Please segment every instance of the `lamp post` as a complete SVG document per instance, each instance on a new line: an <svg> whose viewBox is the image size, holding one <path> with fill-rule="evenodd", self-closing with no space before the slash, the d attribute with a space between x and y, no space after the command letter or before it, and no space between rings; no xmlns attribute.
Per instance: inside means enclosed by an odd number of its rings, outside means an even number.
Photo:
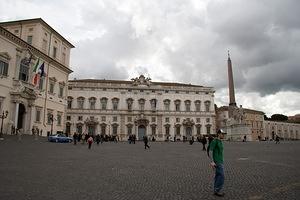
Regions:
<svg viewBox="0 0 300 200"><path fill-rule="evenodd" d="M51 126L50 135L52 135L53 131L53 123L54 119L53 118L53 114L50 115Z"/></svg>
<svg viewBox="0 0 300 200"><path fill-rule="evenodd" d="M0 115L1 120L2 118L1 124L0 139L1 140L5 139L3 137L3 122L6 117L7 119L8 113L8 111L3 112L5 111L3 111L2 115Z"/></svg>
<svg viewBox="0 0 300 200"><path fill-rule="evenodd" d="M111 135L110 133L110 129L111 123L109 120L109 137Z"/></svg>

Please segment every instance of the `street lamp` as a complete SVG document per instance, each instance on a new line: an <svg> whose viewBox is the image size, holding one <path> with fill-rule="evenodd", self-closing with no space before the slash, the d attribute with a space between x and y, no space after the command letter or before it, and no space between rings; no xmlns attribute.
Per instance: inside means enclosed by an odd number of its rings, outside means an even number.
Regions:
<svg viewBox="0 0 300 200"><path fill-rule="evenodd" d="M7 118L8 115L8 111L3 112L5 111L3 111L2 115L0 115L1 120L2 118L1 125L0 140L1 140L5 139L3 137L3 122L5 118Z"/></svg>
<svg viewBox="0 0 300 200"><path fill-rule="evenodd" d="M53 123L54 119L53 118L53 114L50 114L51 128L50 135L52 135L53 131Z"/></svg>

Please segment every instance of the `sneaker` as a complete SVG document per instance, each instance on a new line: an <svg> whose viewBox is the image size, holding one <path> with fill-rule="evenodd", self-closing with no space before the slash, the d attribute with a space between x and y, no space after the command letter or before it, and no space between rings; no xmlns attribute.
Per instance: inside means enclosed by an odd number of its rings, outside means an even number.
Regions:
<svg viewBox="0 0 300 200"><path fill-rule="evenodd" d="M214 195L221 197L223 197L225 194L222 192L214 192Z"/></svg>

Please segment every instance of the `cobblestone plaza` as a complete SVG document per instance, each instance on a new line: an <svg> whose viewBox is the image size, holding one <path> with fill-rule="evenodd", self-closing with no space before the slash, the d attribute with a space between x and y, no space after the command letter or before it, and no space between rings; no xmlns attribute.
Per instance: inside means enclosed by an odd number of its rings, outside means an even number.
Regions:
<svg viewBox="0 0 300 200"><path fill-rule="evenodd" d="M210 167L206 152L201 151L202 145L198 143L191 144L180 142L150 142L151 149L144 150L143 143L129 144L124 142L114 143L107 142L98 146L93 144L92 149L88 150L87 145L60 144L47 142L45 137L36 140L31 136L24 136L20 142L15 136L6 136L4 141L0 142L0 200L41 199L45 200L56 199L84 200L99 199L157 200L170 199L174 200L211 199L298 199L300 195L300 156L299 158L300 148L299 142L282 142L278 145L272 142L224 143L225 152L225 197L215 197L212 192L213 171Z"/></svg>

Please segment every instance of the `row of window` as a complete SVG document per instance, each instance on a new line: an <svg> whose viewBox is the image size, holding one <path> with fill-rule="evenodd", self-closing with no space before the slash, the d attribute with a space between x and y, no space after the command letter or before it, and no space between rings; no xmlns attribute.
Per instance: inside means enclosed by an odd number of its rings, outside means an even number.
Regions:
<svg viewBox="0 0 300 200"><path fill-rule="evenodd" d="M118 124L111 124L112 130L111 134L113 135L117 135L118 133ZM93 135L97 134L94 126L87 126L87 130L88 134L92 134ZM106 124L105 126L104 124L100 126L100 133L98 134L105 135L107 134L107 131ZM182 128L180 127L175 127L175 137L180 137L182 132ZM133 128L135 128L131 125L127 125L127 134L128 136L132 134L133 134ZM82 134L83 132L83 125L79 124L76 127L76 132ZM164 127L165 134L166 136L170 136L170 126L166 125ZM156 130L157 130L156 126L151 126L151 134L152 136L156 136ZM212 126L208 125L206 127L205 125L206 133L207 134L211 134L211 127ZM201 126L196 126L196 134L199 135L201 134ZM70 124L66 124L66 132L70 134L71 126ZM193 131L189 128L187 129L186 130L186 134L191 136L192 132ZM110 132L108 133L109 135L110 133Z"/></svg>
<svg viewBox="0 0 300 200"><path fill-rule="evenodd" d="M101 120L102 122L106 122L107 121L106 116L101 116ZM112 119L113 122L117 122L118 120L118 116L113 116ZM133 118L130 116L128 117L127 118L127 122L133 122ZM79 121L83 121L83 116L77 116L77 120ZM166 123L169 123L170 122L170 118L168 117L166 117L164 118ZM151 122L156 122L157 120L157 118L155 117L151 117ZM201 122L200 118L196 118L196 123L201 123ZM176 118L176 123L180 123L181 122L180 118ZM91 121L95 120L94 116L90 116L89 118ZM67 117L67 121L71 121L71 116L68 115ZM210 118L206 118L206 122L209 123L210 123ZM187 118L187 120L190 120L190 118Z"/></svg>
<svg viewBox="0 0 300 200"><path fill-rule="evenodd" d="M48 47L48 35L45 31L45 35L42 42L42 49L46 54ZM33 44L33 28L29 28L28 30L29 34L26 39L27 43L31 45ZM52 47L52 57L56 59L57 57L58 47L57 49L58 43L55 39L54 41L54 45L56 45ZM66 62L66 53L64 52L62 52L62 63L65 64ZM14 29L14 34L18 35L19 34L19 30L17 28L15 31ZM63 47L62 51L66 51L66 47Z"/></svg>
<svg viewBox="0 0 300 200"><path fill-rule="evenodd" d="M47 124L51 125L52 124L56 123L57 126L61 126L62 124L62 117L63 113L59 112L58 112L56 116L53 115L53 111L49 110L47 112ZM36 109L35 120L36 123L41 123L41 120L42 108L37 107Z"/></svg>
<svg viewBox="0 0 300 200"><path fill-rule="evenodd" d="M29 82L30 68L28 59L24 58L21 62L20 65L19 76L19 80L21 80L25 82ZM9 65L8 62L6 62L2 60L0 60L0 75L7 76L8 76L8 69ZM51 81L50 79L49 84L49 93L54 94L55 92L55 85L56 85L55 81ZM65 88L64 84L59 84L59 86L58 97L63 98L64 94L64 90ZM38 86L39 90L43 90L44 86L44 77L43 77L39 80L39 84Z"/></svg>
<svg viewBox="0 0 300 200"><path fill-rule="evenodd" d="M138 94L136 93L138 92L142 93L146 91L146 94L150 94L150 91L153 93L159 92L158 93L162 94L162 92L167 93L173 92L177 94L181 93L182 94L200 94L202 92L197 91L193 92L191 91L187 91L171 90L163 90L165 91L160 90L146 90L140 89L142 90L137 90L127 89L127 92L134 92L134 94ZM90 90L94 91L97 90L108 91L112 91L116 92L119 91L118 88L112 88L114 89L108 88L86 88L80 87L80 90ZM71 86L69 86L68 90L72 90L74 88ZM125 92L124 89L121 89L121 93L124 92ZM209 92L205 92L205 94L209 94Z"/></svg>
<svg viewBox="0 0 300 200"><path fill-rule="evenodd" d="M77 99L77 108L80 109L84 109L85 98L84 97L80 97L78 98ZM107 106L108 102L108 98L104 97L100 99L101 109L104 110L108 109ZM96 99L95 97L91 97L90 99L89 97L89 109L96 109ZM118 110L119 104L119 100L118 98L114 98L110 101L112 101L112 110ZM133 108L133 105L134 101L132 98L127 98L129 99L126 99L127 108L130 112ZM170 111L171 100L167 99L165 99L164 101L163 99L164 109L166 111ZM146 100L142 98L138 100L139 109L144 111L145 107ZM151 110L156 110L157 108L157 103L158 103L157 99L151 99L150 102ZM181 111L181 100L176 100L174 101L175 111ZM191 102L190 100L186 100L184 101L185 107L185 111L191 111ZM195 107L195 111L200 111L201 107L201 101L199 100L194 101ZM68 101L67 108L72 110L73 106L73 99L72 97L68 97ZM210 111L211 103L210 101L205 101L204 103L205 107L205 111L208 112Z"/></svg>

